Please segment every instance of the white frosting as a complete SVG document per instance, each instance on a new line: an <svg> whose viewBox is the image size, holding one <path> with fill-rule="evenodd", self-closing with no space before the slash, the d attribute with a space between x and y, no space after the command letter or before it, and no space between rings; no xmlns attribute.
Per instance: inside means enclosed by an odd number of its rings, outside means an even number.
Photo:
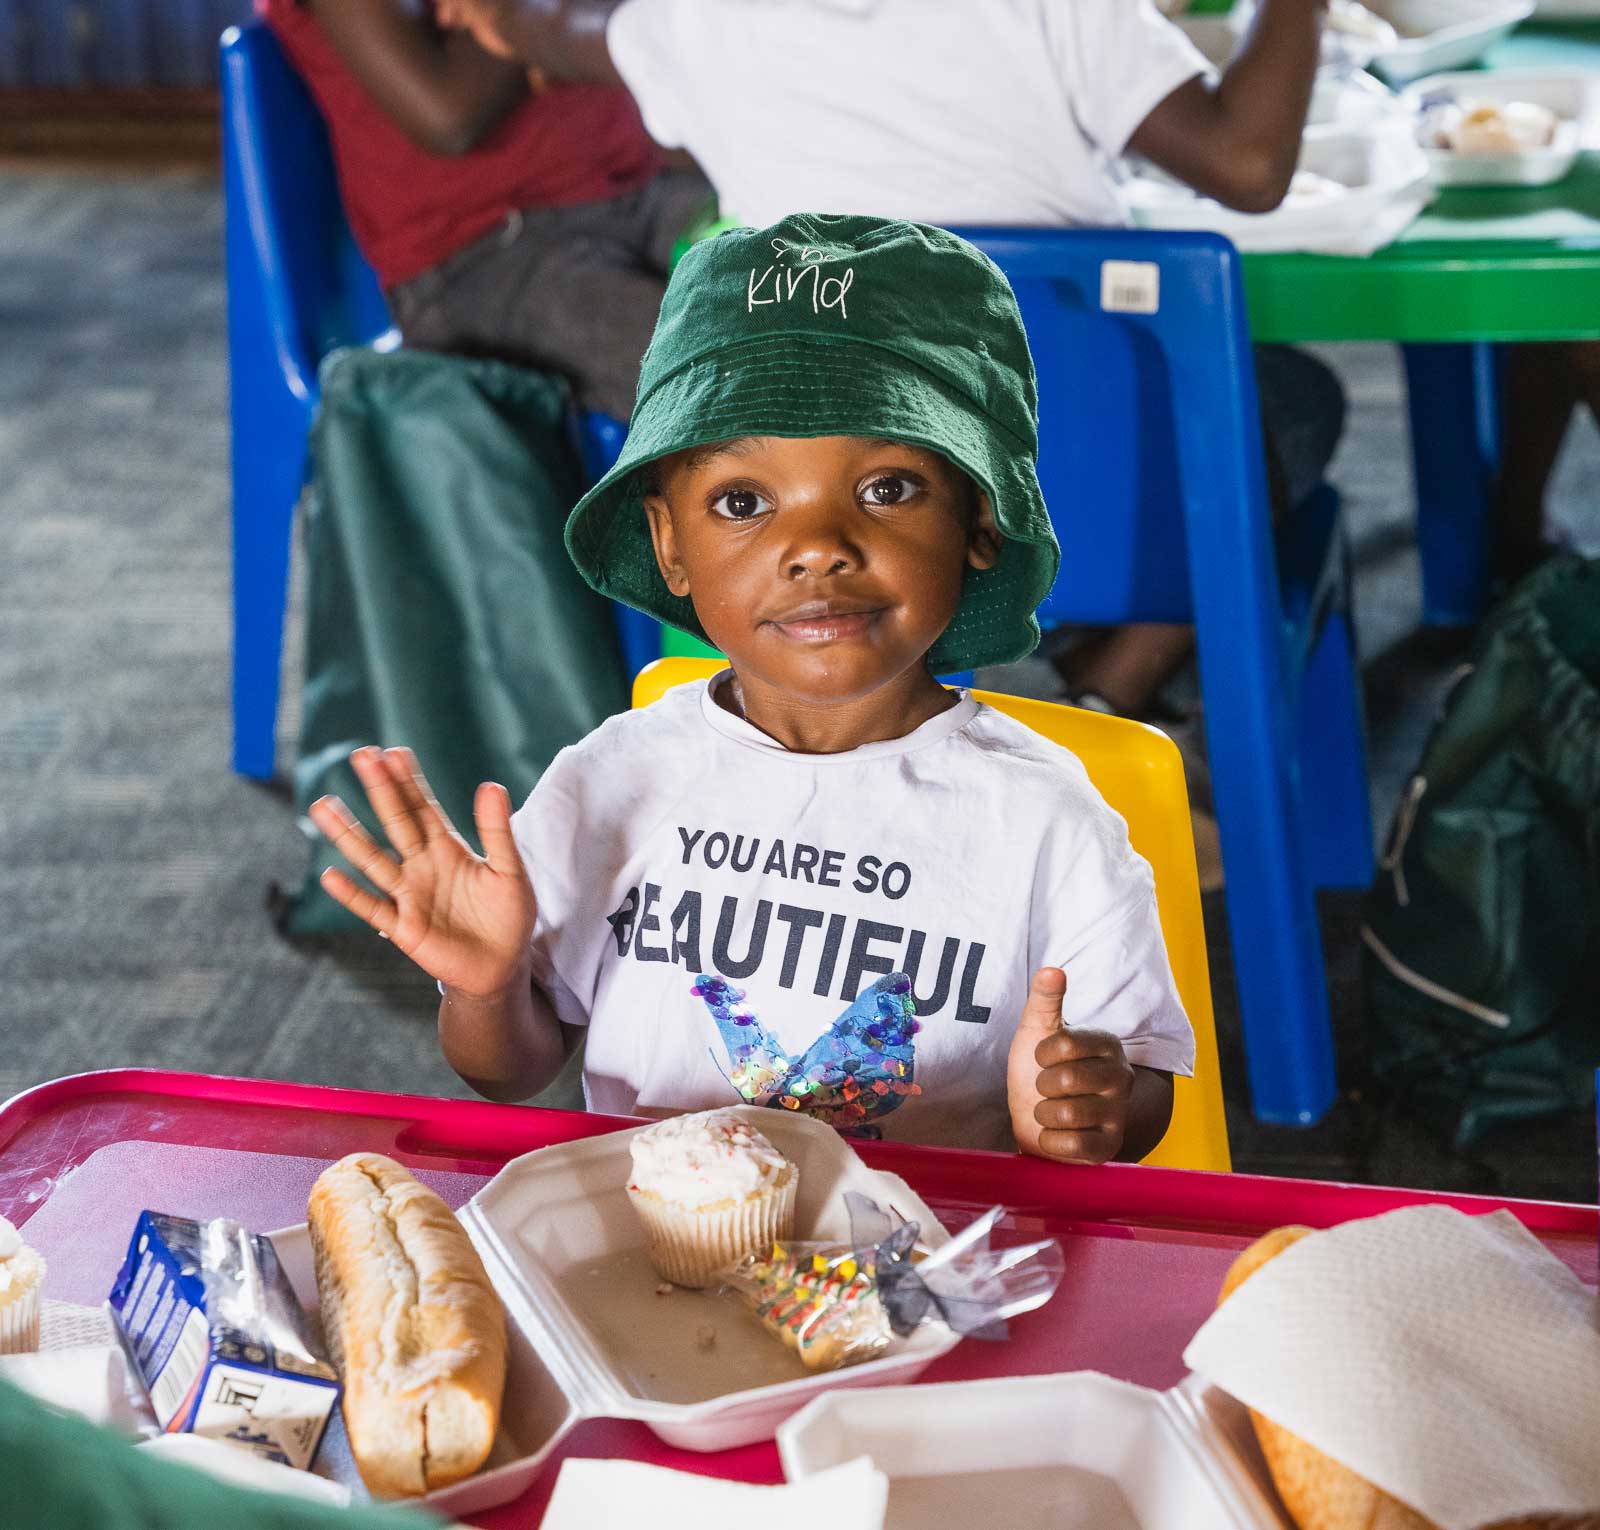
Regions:
<svg viewBox="0 0 1600 1530"><path fill-rule="evenodd" d="M782 1180L793 1168L761 1132L727 1109L670 1118L637 1133L632 1140L632 1187L684 1207L694 1208L749 1197Z"/></svg>
<svg viewBox="0 0 1600 1530"><path fill-rule="evenodd" d="M0 1300L8 1301L18 1296L23 1296L41 1280L43 1272L43 1262L39 1255L25 1243L13 1224L0 1216Z"/></svg>

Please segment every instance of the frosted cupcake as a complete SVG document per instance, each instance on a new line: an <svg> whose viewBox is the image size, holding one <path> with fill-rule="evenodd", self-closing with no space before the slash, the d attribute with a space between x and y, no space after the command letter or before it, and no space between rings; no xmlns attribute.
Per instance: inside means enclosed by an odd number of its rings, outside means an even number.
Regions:
<svg viewBox="0 0 1600 1530"><path fill-rule="evenodd" d="M37 1252L25 1244L13 1224L0 1216L0 1354L18 1353L37 1350L40 1340L41 1289L46 1263Z"/></svg>
<svg viewBox="0 0 1600 1530"><path fill-rule="evenodd" d="M760 1131L729 1109L667 1119L634 1135L631 1145L632 1173L626 1190L646 1232L650 1257L662 1277L681 1286L702 1287L719 1273L751 1253L764 1252L792 1235L798 1171Z"/></svg>

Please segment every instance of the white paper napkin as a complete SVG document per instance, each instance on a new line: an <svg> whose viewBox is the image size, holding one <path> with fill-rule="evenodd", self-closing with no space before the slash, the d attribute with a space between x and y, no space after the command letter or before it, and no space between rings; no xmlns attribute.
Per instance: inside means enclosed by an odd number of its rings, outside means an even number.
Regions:
<svg viewBox="0 0 1600 1530"><path fill-rule="evenodd" d="M867 1457L861 1457L788 1486L757 1486L678 1472L670 1469L621 1459L568 1459L564 1463L543 1522L543 1530L593 1530L597 1526L648 1524L652 1530L748 1530L755 1524L766 1530L813 1530L824 1524L831 1530L882 1530L887 1507L888 1481Z"/></svg>
<svg viewBox="0 0 1600 1530"><path fill-rule="evenodd" d="M1228 1392L1448 1530L1466 1530L1533 1513L1582 1514L1600 1510L1600 1330L1596 1295L1505 1211L1473 1218L1444 1206L1417 1206L1350 1223L1304 1238L1258 1270L1208 1319L1185 1351L1185 1363Z"/></svg>
<svg viewBox="0 0 1600 1530"><path fill-rule="evenodd" d="M131 1372L105 1310L46 1299L43 1307L39 1351L0 1356L0 1377L49 1405L73 1412L131 1439L156 1432L158 1426L146 1400L142 1384Z"/></svg>
<svg viewBox="0 0 1600 1530"><path fill-rule="evenodd" d="M200 1471L219 1480L250 1489L299 1497L342 1507L352 1502L351 1488L301 1470L266 1459L225 1440L183 1433L158 1435L141 1443L140 1448Z"/></svg>

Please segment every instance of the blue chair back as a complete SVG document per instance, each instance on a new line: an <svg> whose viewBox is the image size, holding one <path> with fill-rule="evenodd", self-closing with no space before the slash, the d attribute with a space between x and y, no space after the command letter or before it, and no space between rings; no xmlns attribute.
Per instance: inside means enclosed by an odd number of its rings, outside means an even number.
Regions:
<svg viewBox="0 0 1600 1530"><path fill-rule="evenodd" d="M370 343L391 327L378 279L353 240L339 194L328 137L320 114L268 26L259 22L227 30L220 45L227 172L235 180L227 230L230 279L259 283L272 347L291 391L307 403L316 399L315 372L322 358L337 346Z"/></svg>
<svg viewBox="0 0 1600 1530"><path fill-rule="evenodd" d="M1281 570L1270 517L1260 416L1238 253L1219 235L1142 231L963 229L1005 271L1017 294L1039 376L1042 484L1063 551L1062 573L1040 610L1043 623L1193 622L1196 628L1214 797L1227 872L1228 912L1254 1105L1261 1119L1305 1123L1321 1117L1336 1094L1334 1057L1314 892L1316 885L1364 885L1371 875L1371 842L1357 676L1348 617L1336 495L1328 489L1292 521Z"/></svg>
<svg viewBox="0 0 1600 1530"><path fill-rule="evenodd" d="M1061 573L1039 612L1043 624L1193 620L1187 536L1195 525L1237 518L1241 499L1259 510L1258 525L1268 526L1260 428L1237 254L1226 240L1210 234L977 228L960 230L1001 266L1017 295L1038 372L1041 422L1040 477L1063 550Z"/></svg>

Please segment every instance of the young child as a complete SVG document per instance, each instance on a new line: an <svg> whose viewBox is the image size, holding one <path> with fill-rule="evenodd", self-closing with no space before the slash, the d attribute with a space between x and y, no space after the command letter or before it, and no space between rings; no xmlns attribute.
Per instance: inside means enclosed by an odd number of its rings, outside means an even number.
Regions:
<svg viewBox="0 0 1600 1530"><path fill-rule="evenodd" d="M315 98L329 130L343 199L355 236L379 277L405 345L426 350L493 356L567 375L584 405L625 419L664 286L670 253L677 238L711 205L711 192L699 174L667 171L625 90L602 84L530 84L527 68L490 55L462 33L441 30L427 0L260 0L266 18Z"/></svg>
<svg viewBox="0 0 1600 1530"><path fill-rule="evenodd" d="M325 886L441 982L440 1039L457 1073L491 1099L523 1099L554 1078L578 1030L586 1027L585 1090L591 1109L654 1115L749 1101L811 1112L842 1127L913 1141L1021 1149L1079 1162L1143 1156L1169 1122L1172 1073L1190 1073L1194 1048L1159 931L1151 873L1074 756L932 676L1021 657L1039 640L1033 612L1060 560L1038 486L1035 378L1019 314L1004 276L968 243L929 227L863 217L797 215L764 230L737 229L693 248L669 283L622 458L574 509L566 539L580 570L602 592L708 639L729 656L729 671L614 719L558 758L514 819L504 788L485 783L474 804L483 860L445 822L407 750L360 750L352 763L399 857L381 851L336 799L319 800L311 817L377 890L330 870Z"/></svg>

